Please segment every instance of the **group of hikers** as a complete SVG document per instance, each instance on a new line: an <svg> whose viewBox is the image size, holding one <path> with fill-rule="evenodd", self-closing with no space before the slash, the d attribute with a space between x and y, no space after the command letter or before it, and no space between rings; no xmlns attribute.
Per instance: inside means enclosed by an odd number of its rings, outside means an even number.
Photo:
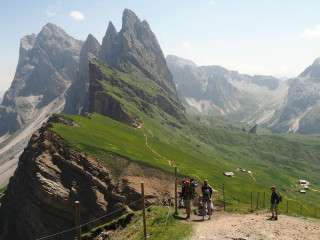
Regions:
<svg viewBox="0 0 320 240"><path fill-rule="evenodd" d="M212 195L213 191L212 187L208 184L208 180L205 180L201 189L201 194L198 199L198 214L195 210L195 214L202 216L203 220L206 220L206 216L208 215L208 220L211 220L212 213L214 208L212 201ZM195 189L197 187L197 183L192 178L188 181L182 181L182 189L180 193L179 200L179 208L185 208L187 214L186 219L190 219L191 211L191 204L195 197L196 196ZM270 209L272 214L269 220L278 220L278 205L282 200L280 193L276 191L275 185L270 187L272 193L270 201L271 205Z"/></svg>

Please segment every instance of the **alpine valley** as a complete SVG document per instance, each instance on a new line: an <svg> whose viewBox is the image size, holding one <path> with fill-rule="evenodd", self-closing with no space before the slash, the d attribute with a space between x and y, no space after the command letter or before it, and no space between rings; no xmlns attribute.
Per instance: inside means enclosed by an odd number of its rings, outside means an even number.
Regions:
<svg viewBox="0 0 320 240"><path fill-rule="evenodd" d="M282 193L283 201L290 199L290 213L299 214L300 206L304 206L303 216L313 216L315 208L320 208L320 140L317 134L320 130L320 62L319 58L295 79L283 81L270 76L249 76L217 66L198 66L191 61L170 55L165 58L156 37L146 20L141 21L132 11L124 9L121 30L117 31L110 21L101 44L91 33L85 41L76 40L56 25L47 23L39 33L21 38L18 66L11 86L4 95L0 111L0 240L32 240L58 233L52 239L74 239L74 229L74 202L80 200L82 229L84 239L112 239L118 229L124 228L141 217L135 210L140 210L142 206L140 199L140 183L145 182L146 205L172 206L174 194L174 166L178 165L180 180L191 177L199 181L208 179L215 191L214 203L217 208L221 207L223 185L225 189L228 211L248 211L250 204L250 192L259 193L267 192L270 185L277 185ZM159 239L183 239L190 226L167 216L168 225L174 226L175 231L165 237L160 237L160 230L155 230L150 238ZM158 225L165 214L162 208L150 207L147 214L153 221L150 228ZM297 183L300 178L310 180L310 190L307 195L300 195ZM131 228L124 236L131 235L130 239L142 239L142 235ZM226 178L222 173L235 171L235 178ZM260 125L252 129L258 134L250 134L249 129L256 124ZM250 170L252 174L244 173L240 169Z"/></svg>

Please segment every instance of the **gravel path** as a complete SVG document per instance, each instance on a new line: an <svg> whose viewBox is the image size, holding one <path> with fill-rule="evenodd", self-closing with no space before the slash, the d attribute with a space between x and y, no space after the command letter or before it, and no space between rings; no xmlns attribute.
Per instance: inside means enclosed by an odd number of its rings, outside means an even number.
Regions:
<svg viewBox="0 0 320 240"><path fill-rule="evenodd" d="M290 240L300 240L305 239L320 240L320 220L300 218L290 217L291 216L280 215L278 221L274 221L266 220L271 216L265 212L257 214L230 214L223 212L215 211L212 220L208 220L202 221L202 217L193 215L189 221L195 223L195 233L191 240L200 240L198 239L208 240L212 239L217 240L224 240L228 239L235 240L269 240L273 239Z"/></svg>

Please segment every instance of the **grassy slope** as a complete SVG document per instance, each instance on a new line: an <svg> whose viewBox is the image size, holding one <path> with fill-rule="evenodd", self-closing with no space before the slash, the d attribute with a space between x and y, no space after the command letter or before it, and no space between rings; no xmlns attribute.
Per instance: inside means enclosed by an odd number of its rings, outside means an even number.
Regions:
<svg viewBox="0 0 320 240"><path fill-rule="evenodd" d="M226 195L229 210L240 210L247 209L250 202L250 191L254 192L254 199L258 193L266 192L266 206L270 194L269 185L275 185L280 188L283 196L302 202L310 210L302 212L308 215L313 215L315 207L320 208L320 193L311 191L306 195L299 194L296 187L290 186L297 184L298 179L306 179L310 181L313 189L320 190L320 160L319 139L305 137L301 138L297 135L284 136L278 135L249 135L240 130L230 130L213 127L205 122L195 121L190 117L187 124L183 126L174 118L150 103L153 113L147 115L138 109L133 101L120 89L108 83L104 83L109 93L119 100L123 106L143 121L143 128L135 129L106 117L96 114L90 119L79 116L64 116L77 122L81 127L73 127L55 123L53 130L59 134L73 145L83 151L103 159L106 151L114 152L135 161L173 173L173 168L168 164L168 160L162 158L153 153L145 144L145 134L148 138L149 145L162 156L171 160L172 164L179 164L180 175L203 179L207 178L212 186L218 190L222 190L222 184L225 183ZM111 76L116 74L125 84L130 84L147 92L152 95L161 93L161 89L152 85L145 86L146 79L138 76L134 80L125 74L121 74L116 72L112 73L107 69L104 74ZM252 171L257 182L248 174L234 171L238 167L247 169ZM291 201L289 210L296 213L300 212L300 205ZM236 178L227 178L221 174L226 171L232 171L236 173ZM285 202L280 207L285 210ZM173 123L181 128L172 127ZM216 199L221 199L221 193Z"/></svg>
<svg viewBox="0 0 320 240"><path fill-rule="evenodd" d="M174 239L179 240L186 239L190 234L192 230L192 225L182 222L175 218L173 214L174 210L173 208L165 208L154 206L148 208L146 212L147 224L147 229L148 239L160 239L165 240ZM125 239L138 240L143 239L142 224L142 219L143 219L141 211L135 212L135 214L130 223L124 228L119 228L112 234L111 239ZM85 239L92 239L93 236L95 236L94 232L100 232L108 225L113 224L108 222L108 224L100 226L92 230L88 233L81 235Z"/></svg>

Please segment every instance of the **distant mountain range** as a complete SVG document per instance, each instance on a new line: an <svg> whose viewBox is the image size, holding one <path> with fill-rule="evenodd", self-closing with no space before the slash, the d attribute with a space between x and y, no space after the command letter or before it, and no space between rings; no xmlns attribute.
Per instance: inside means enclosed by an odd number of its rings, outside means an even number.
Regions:
<svg viewBox="0 0 320 240"><path fill-rule="evenodd" d="M56 25L49 23L44 26L38 35L32 34L21 39L19 61L14 79L0 106L0 187L7 185L5 192L0 192L0 240L15 239L38 239L58 232L65 233L56 239L74 239L74 231L65 231L65 229L74 229L74 200L81 201L81 221L89 223L81 229L87 231L129 211L141 209L140 194L140 182L146 182L146 204L170 205L173 191L168 189L173 180L173 167L179 165L180 177L194 176L198 179L208 178L219 188L226 180L222 173L238 167L249 167L256 177L247 175L238 177L237 184L228 184L230 191L227 201L235 206L240 202L233 196L241 195L241 207L250 202L244 191L251 189L258 192L276 181L289 185L288 179L312 177L316 188L319 181L319 156L316 141L295 140L273 135L255 136L256 126L249 131L243 127L232 130L224 122L223 129L216 127L214 118L203 116L187 117L186 107L207 115L225 115L244 122L263 125L278 131L317 132L318 121L319 87L320 70L318 59L298 77L285 82L270 76L249 76L217 66L198 66L191 61L172 56L165 58L156 37L146 21L141 21L132 11L124 9L121 30L117 31L110 21L101 45L93 35L88 35L85 42L74 39ZM316 206L317 198L308 198L306 208ZM271 171L279 169L279 175L265 174L266 167ZM54 115L61 112L74 115ZM219 117L221 122L228 117Z"/></svg>
<svg viewBox="0 0 320 240"><path fill-rule="evenodd" d="M243 122L251 124L258 124L268 128L276 132L294 132L308 134L320 132L320 107L319 109L320 95L319 91L320 85L320 71L319 58L315 62L296 78L285 81L269 76L262 76L258 75L252 76L228 70L219 66L198 66L190 60L183 59L176 56L169 55L166 60L172 74L179 95L184 105L201 113L208 115L226 115Z"/></svg>
<svg viewBox="0 0 320 240"><path fill-rule="evenodd" d="M101 45L95 37L89 34L85 41L77 40L70 36L62 29L51 23L46 24L38 34L32 34L22 38L20 44L19 59L14 79L9 89L5 92L0 108L0 169L1 175L0 186L5 185L14 171L19 156L29 140L33 132L53 113L82 114L92 110L107 114L111 117L118 118L119 114L114 113L120 109L115 105L105 110L99 102L90 106L90 81L89 62L97 57L110 66L120 71L133 74L140 72L161 86L165 92L170 92L170 98L144 96L144 103L139 103L146 113L151 114L148 104L156 104L180 122L184 122L184 109L182 104L189 110L208 115L223 115L252 125L258 124L277 132L320 133L320 108L319 104L320 72L319 58L296 78L283 81L271 76L252 76L228 70L219 66L198 66L191 61L170 55L165 59L158 43L147 22L139 20L135 14L127 9L124 13L122 29L118 32L110 21ZM122 120L126 122L125 118L126 114L122 114ZM104 96L104 102L109 99Z"/></svg>

